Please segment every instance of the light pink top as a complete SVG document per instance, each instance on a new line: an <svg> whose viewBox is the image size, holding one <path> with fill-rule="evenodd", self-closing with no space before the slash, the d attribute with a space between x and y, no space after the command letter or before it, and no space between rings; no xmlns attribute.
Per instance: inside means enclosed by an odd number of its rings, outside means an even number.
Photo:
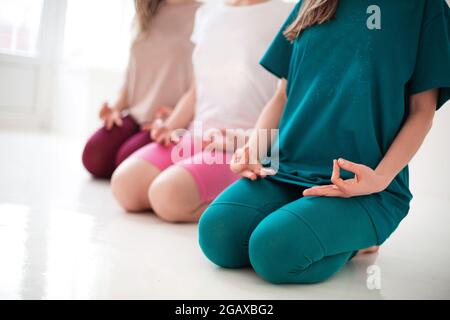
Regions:
<svg viewBox="0 0 450 320"><path fill-rule="evenodd" d="M189 88L193 79L192 54L194 46L190 39L193 28L195 14L200 4L195 2L183 4L163 4L151 24L149 33L134 43L131 49L125 85L128 91L128 105L131 116L140 124L152 121L156 109L161 106L174 107L178 101Z"/></svg>

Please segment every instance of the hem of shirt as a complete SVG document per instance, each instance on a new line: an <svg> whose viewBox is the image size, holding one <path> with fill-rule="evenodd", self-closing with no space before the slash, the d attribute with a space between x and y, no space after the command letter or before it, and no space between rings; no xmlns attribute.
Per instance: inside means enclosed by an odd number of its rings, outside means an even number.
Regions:
<svg viewBox="0 0 450 320"><path fill-rule="evenodd" d="M292 179L287 178L289 177L284 177L277 174L278 175L270 176L266 177L266 179L273 180L289 184L294 185L298 185L303 187L310 188L318 185L319 184L310 183L303 181Z"/></svg>

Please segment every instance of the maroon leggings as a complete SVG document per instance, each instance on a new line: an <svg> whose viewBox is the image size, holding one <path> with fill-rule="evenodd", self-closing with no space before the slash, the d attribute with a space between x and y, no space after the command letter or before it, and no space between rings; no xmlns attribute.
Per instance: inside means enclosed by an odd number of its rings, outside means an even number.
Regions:
<svg viewBox="0 0 450 320"><path fill-rule="evenodd" d="M82 157L83 166L95 177L100 178L110 178L117 166L137 150L151 142L150 133L147 131L142 131L139 125L129 116L123 117L123 125L120 127L114 126L110 131L103 127L93 134L86 144Z"/></svg>

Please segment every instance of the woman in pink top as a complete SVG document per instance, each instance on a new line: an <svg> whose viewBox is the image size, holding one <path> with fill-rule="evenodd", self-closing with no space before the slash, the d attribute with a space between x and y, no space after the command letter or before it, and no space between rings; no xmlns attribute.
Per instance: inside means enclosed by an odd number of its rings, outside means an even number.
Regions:
<svg viewBox="0 0 450 320"><path fill-rule="evenodd" d="M192 0L135 0L136 14L135 21L137 29L137 34L130 51L130 58L125 81L118 98L114 104L104 103L100 111L100 117L105 125L95 133L88 141L85 147L82 158L85 168L94 176L100 178L109 178L117 166L136 150L152 141L146 125L158 118L165 118L189 87L192 80L192 68L191 55L194 47L190 39L193 27L195 14L200 4Z"/></svg>

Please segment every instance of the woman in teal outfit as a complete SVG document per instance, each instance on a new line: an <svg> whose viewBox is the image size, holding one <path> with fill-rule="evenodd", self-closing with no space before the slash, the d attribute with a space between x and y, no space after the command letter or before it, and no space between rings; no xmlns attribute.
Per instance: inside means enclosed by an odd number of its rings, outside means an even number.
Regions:
<svg viewBox="0 0 450 320"><path fill-rule="evenodd" d="M408 212L411 195L408 185L408 163L418 150L431 127L435 111L450 99L450 9L444 0L304 0L299 2L261 61L262 66L281 79L279 89L258 120L256 130L279 128L279 136L272 144L272 150L279 150L279 169L274 176L264 161L250 162L252 154L264 154L266 150L257 150L258 134L254 133L245 147L236 151L231 168L245 178L232 185L211 204L200 220L199 241L204 254L217 265L228 268L238 268L251 265L260 276L273 283L313 283L323 281L339 271L358 250L382 244L395 230Z"/></svg>

